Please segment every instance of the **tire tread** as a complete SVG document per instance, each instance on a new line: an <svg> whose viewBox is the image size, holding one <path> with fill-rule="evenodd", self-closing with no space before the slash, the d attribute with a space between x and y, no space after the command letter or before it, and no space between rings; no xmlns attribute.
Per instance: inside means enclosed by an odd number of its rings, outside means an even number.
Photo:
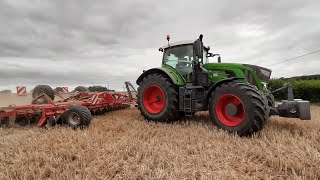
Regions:
<svg viewBox="0 0 320 180"><path fill-rule="evenodd" d="M252 135L256 132L261 131L266 123L268 116L269 118L269 113L270 109L269 108L267 99L262 92L261 92L254 86L250 84L246 83L239 83L235 81L231 81L223 84L216 88L214 92L212 93L209 101L210 106L209 110L213 111L213 107L211 107L215 102L213 101L216 101L215 96L219 93L224 93L225 89L232 89L232 91L240 91L247 97L248 101L252 108L251 113L253 113L252 117L254 117L252 119L248 121L247 125L243 127L239 130L234 133L236 133L242 136ZM213 118L213 123L219 127L230 132L235 132L232 128L220 126L218 122L217 124L218 119L215 119L214 112L213 112L211 113L210 114L212 120Z"/></svg>

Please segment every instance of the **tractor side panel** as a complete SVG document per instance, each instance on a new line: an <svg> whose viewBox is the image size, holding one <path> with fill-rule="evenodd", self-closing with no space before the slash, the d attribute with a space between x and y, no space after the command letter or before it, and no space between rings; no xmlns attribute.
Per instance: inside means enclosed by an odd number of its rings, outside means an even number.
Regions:
<svg viewBox="0 0 320 180"><path fill-rule="evenodd" d="M136 82L138 86L143 79L143 78L151 74L156 74L154 73L162 74L168 77L175 85L179 86L183 86L185 85L185 81L183 77L174 69L166 66L163 67L150 69L146 71L142 72L144 73L140 75Z"/></svg>
<svg viewBox="0 0 320 180"><path fill-rule="evenodd" d="M249 82L254 85L261 91L263 91L263 87L260 80L259 79L256 74L251 68L244 66L240 64L218 63L207 63L209 64L204 64L204 68L206 68L210 73L209 75L213 83L216 83L223 79L235 77L236 78L240 78L244 79L241 81L245 82Z"/></svg>
<svg viewBox="0 0 320 180"><path fill-rule="evenodd" d="M192 116L192 114L198 111L206 111L208 106L205 100L207 92L207 91L204 87L200 86L187 86L183 87L180 87L179 90L179 111L184 112L186 116Z"/></svg>

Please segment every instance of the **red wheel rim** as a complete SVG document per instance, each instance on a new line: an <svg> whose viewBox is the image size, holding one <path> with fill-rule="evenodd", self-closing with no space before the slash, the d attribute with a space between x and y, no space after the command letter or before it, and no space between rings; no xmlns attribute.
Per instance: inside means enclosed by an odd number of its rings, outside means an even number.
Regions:
<svg viewBox="0 0 320 180"><path fill-rule="evenodd" d="M156 114L160 112L164 109L165 105L166 98L164 93L162 89L159 86L155 85L150 85L145 89L143 97L143 102L144 106L148 112L152 114Z"/></svg>
<svg viewBox="0 0 320 180"><path fill-rule="evenodd" d="M218 101L216 107L216 113L221 123L222 122L224 125L229 126L236 126L240 124L244 119L245 113L245 109L243 104L241 100L236 96L232 94L226 94L222 96L221 96ZM228 114L227 111L227 106L229 106L230 105L235 106L236 108L236 112L232 115Z"/></svg>

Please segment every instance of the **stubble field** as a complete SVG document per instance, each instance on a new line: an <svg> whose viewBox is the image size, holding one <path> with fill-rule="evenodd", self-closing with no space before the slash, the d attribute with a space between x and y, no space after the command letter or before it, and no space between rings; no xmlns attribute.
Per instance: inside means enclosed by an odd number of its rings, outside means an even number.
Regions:
<svg viewBox="0 0 320 180"><path fill-rule="evenodd" d="M194 118L172 124L158 124L144 121L137 109L133 108L111 112L94 118L89 128L85 130L73 130L67 127L57 127L45 129L35 127L0 129L0 179L112 179L203 179L320 179L320 107L312 106L312 121L306 121L271 117L268 123L263 131L250 138L242 138L219 130L210 123L208 113L200 113Z"/></svg>

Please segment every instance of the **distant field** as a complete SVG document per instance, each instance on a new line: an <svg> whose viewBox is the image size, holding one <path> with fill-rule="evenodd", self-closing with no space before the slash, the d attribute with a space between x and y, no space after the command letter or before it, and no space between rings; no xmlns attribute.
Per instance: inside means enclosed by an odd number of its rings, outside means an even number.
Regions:
<svg viewBox="0 0 320 180"><path fill-rule="evenodd" d="M275 117L271 118L265 129L260 133L251 138L241 138L216 129L208 120L207 113L200 113L195 118L174 124L157 124L143 120L138 110L134 108L107 113L102 116L95 117L90 127L86 130L72 130L67 127L58 127L51 129L43 129L35 127L23 128L16 128L0 130L0 179L42 179L46 178L57 179L106 179L110 178L123 179L183 179L187 178L228 179L243 179L247 178L264 179L320 179L320 107L312 106L312 121L304 121Z"/></svg>

